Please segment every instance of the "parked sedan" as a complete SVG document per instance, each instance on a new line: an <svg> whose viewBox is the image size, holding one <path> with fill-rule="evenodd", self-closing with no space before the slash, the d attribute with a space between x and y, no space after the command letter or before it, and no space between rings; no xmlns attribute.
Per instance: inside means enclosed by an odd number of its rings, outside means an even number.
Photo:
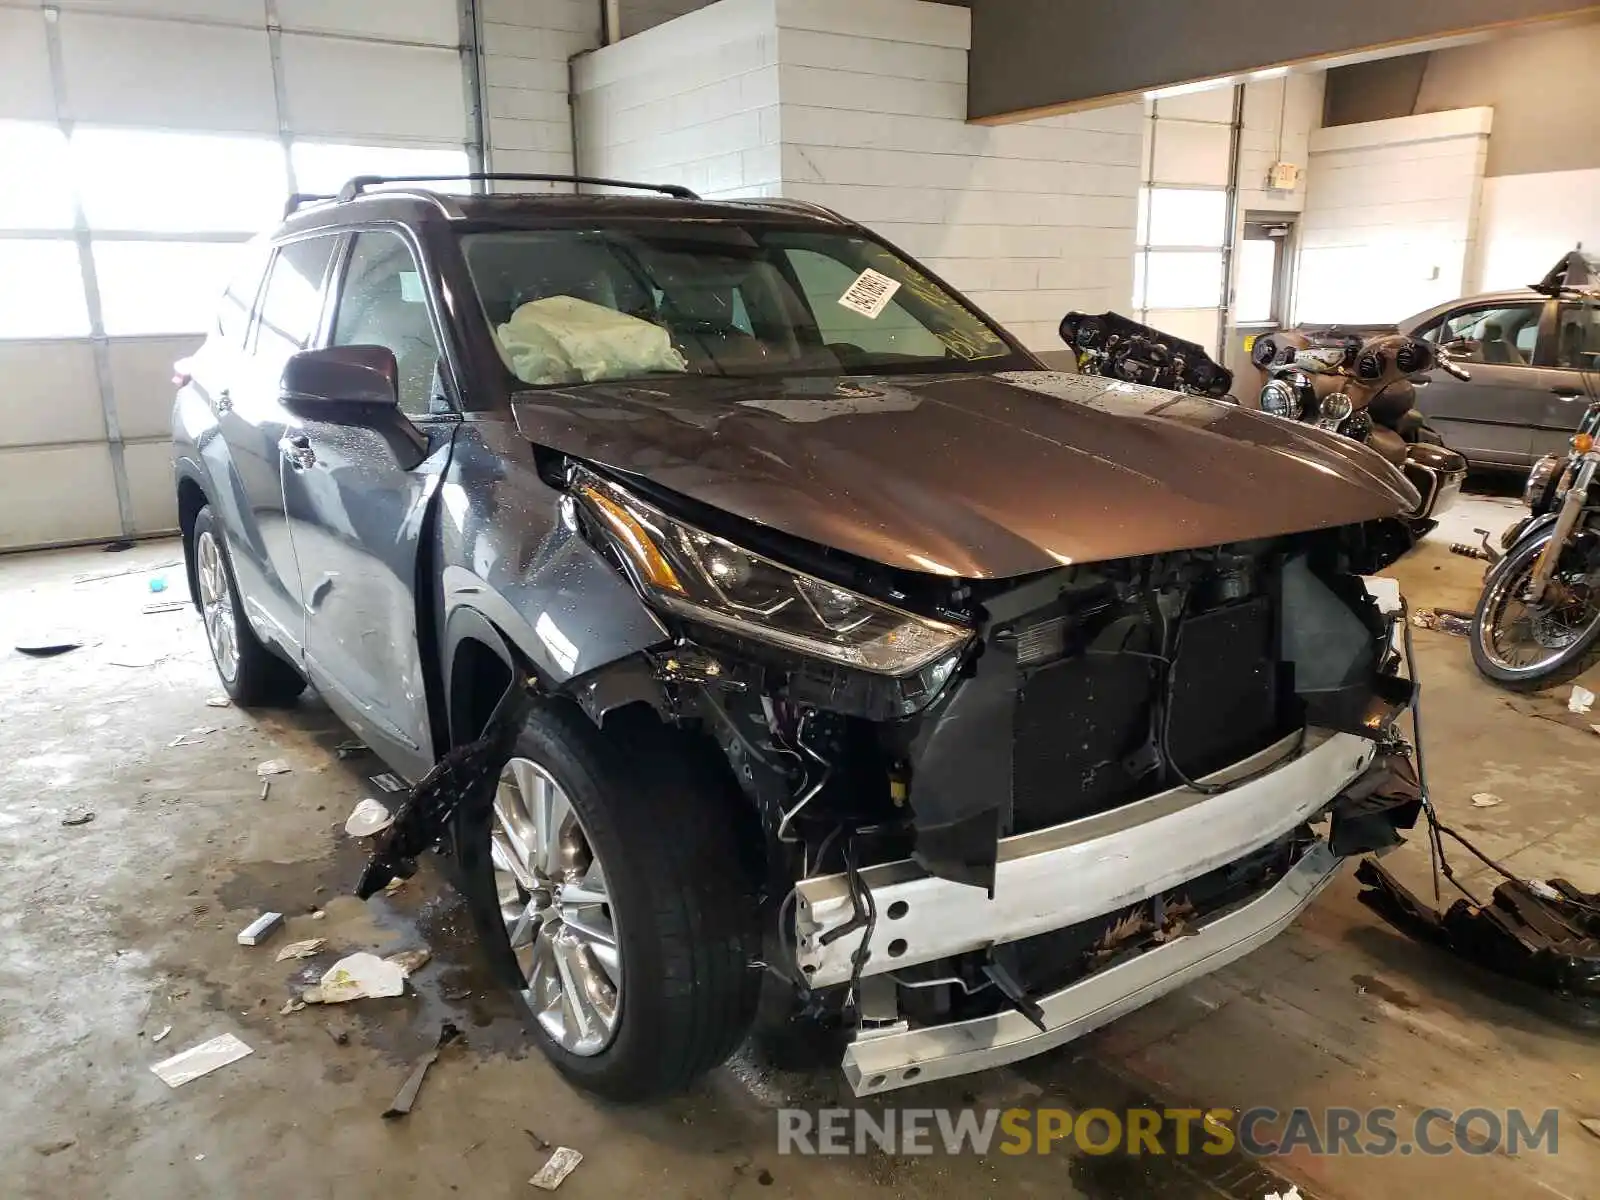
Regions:
<svg viewBox="0 0 1600 1200"><path fill-rule="evenodd" d="M1529 287L1463 298L1435 307L1400 323L1402 331L1447 345L1459 361L1469 363L1470 381L1441 376L1419 390L1417 406L1447 444L1475 465L1526 468L1546 453L1564 454L1584 412L1600 361L1600 313L1593 302L1571 293L1551 295Z"/></svg>
<svg viewBox="0 0 1600 1200"><path fill-rule="evenodd" d="M201 351L181 367L173 421L178 503L190 578L224 687L240 705L290 702L309 683L412 789L377 845L361 894L442 848L493 962L542 1052L579 1087L627 1099L678 1089L723 1060L750 1030L762 985L850 1037L842 1066L862 1095L1006 1063L1056 1046L1248 952L1286 927L1353 855L1394 844L1421 809L1416 777L1397 726L1413 692L1391 647L1395 624L1361 582L1410 543L1395 519L1417 496L1396 469L1355 442L1210 399L1050 370L964 298L860 225L798 201L704 202L690 195L458 195L368 190L360 179L264 238Z"/></svg>

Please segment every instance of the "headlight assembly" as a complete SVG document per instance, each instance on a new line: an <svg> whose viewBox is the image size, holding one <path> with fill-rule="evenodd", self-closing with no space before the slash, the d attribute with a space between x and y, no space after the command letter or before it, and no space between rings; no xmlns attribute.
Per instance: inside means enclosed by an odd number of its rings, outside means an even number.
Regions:
<svg viewBox="0 0 1600 1200"><path fill-rule="evenodd" d="M574 489L603 528L639 586L656 604L685 617L811 656L878 674L903 677L959 649L972 635L969 629L912 614L781 564L673 518L612 483L584 473Z"/></svg>

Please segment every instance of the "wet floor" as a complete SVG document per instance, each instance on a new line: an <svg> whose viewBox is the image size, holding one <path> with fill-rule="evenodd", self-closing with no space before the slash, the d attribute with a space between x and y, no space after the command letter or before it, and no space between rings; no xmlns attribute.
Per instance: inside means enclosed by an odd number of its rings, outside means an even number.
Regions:
<svg viewBox="0 0 1600 1200"><path fill-rule="evenodd" d="M349 736L314 699L270 715L205 704L219 691L192 611L144 611L185 591L169 542L117 554L78 552L0 559L0 684L7 701L0 733L0 1079L0 1176L6 1197L261 1197L530 1196L529 1178L559 1144L586 1156L560 1190L569 1197L795 1197L1000 1195L1121 1198L1258 1197L1284 1186L1239 1155L1022 1154L797 1156L779 1153L779 1110L851 1105L836 1069L773 1060L753 1045L687 1095L647 1109L602 1105L571 1090L528 1046L511 1003L497 991L474 945L463 906L430 866L395 891L363 904L349 895L363 858L341 826L378 763L334 751ZM1557 1104L1568 1117L1600 1116L1600 1055L1593 1032L1565 1029L1417 954L1336 889L1292 932L1230 971L1189 988L1079 1044L1008 1069L900 1092L867 1108L1068 1109L1350 1102L1361 1093L1421 1105L1437 1098ZM1438 723L1447 739L1497 736L1492 755L1440 769L1452 791L1495 771L1600 795L1600 776L1573 767L1575 731L1496 709L1499 699L1448 673ZM1280 1163L1311 1196L1402 1197L1421 1185L1479 1179L1498 1196L1592 1196L1600 1154L1570 1137L1559 1160L1481 1163L1470 1177L1448 1162L1426 1174L1340 1160ZM425 946L432 952L403 997L281 1011L328 964L356 949L386 954ZM243 1039L252 1055L173 1091L148 1070L159 1059L224 1032ZM442 1051L409 1118L387 1122L379 1116L445 1021L465 1035ZM1530 854L1548 845L1576 800L1541 807L1517 795ZM283 912L287 926L261 947L238 946L235 934L264 910ZM10 646L43 633L84 644L55 658L25 658ZM326 938L326 950L311 960L276 962L277 947L304 938ZM262 800L258 763L288 761ZM1465 647L1432 634L1424 653L1447 659ZM1477 1083L1458 1077L1473 1054L1486 1064ZM1463 559L1438 578L1458 587ZM1491 1071L1495 1048L1517 1060Z"/></svg>

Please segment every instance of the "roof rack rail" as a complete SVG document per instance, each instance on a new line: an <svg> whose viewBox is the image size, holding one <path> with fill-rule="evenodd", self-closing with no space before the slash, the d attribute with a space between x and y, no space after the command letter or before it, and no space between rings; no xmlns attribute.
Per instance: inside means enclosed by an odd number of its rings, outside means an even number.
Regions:
<svg viewBox="0 0 1600 1200"><path fill-rule="evenodd" d="M458 174L386 176L380 175L363 175L352 178L340 188L336 199L342 202L354 199L369 187L389 183L468 182L543 182L612 187L651 191L681 199L698 200L699 196L689 188L671 184L655 184L567 174L481 172Z"/></svg>
<svg viewBox="0 0 1600 1200"><path fill-rule="evenodd" d="M329 202L337 199L333 194L300 193L293 193L287 198L283 211L283 216L286 220L305 204Z"/></svg>

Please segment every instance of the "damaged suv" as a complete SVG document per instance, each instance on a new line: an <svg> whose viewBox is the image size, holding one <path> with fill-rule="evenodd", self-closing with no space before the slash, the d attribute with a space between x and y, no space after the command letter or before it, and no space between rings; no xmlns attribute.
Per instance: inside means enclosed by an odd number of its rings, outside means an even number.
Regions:
<svg viewBox="0 0 1600 1200"><path fill-rule="evenodd" d="M763 987L807 1027L842 1035L847 1079L859 1095L1002 1064L1057 1046L1242 955L1284 929L1353 854L1393 844L1417 816L1420 788L1396 723L1412 699L1386 615L1361 582L1408 544L1394 520L1416 497L1388 464L1354 442L1205 398L1051 371L948 286L857 224L796 201L701 202L681 189L622 185L656 195L449 195L365 177L289 215L226 294L216 330L180 371L174 421L177 490L190 579L224 686L241 705L290 701L308 682L409 787L361 885L363 895L440 849L540 1049L579 1086L626 1099L675 1090L722 1061L750 1031Z"/></svg>

